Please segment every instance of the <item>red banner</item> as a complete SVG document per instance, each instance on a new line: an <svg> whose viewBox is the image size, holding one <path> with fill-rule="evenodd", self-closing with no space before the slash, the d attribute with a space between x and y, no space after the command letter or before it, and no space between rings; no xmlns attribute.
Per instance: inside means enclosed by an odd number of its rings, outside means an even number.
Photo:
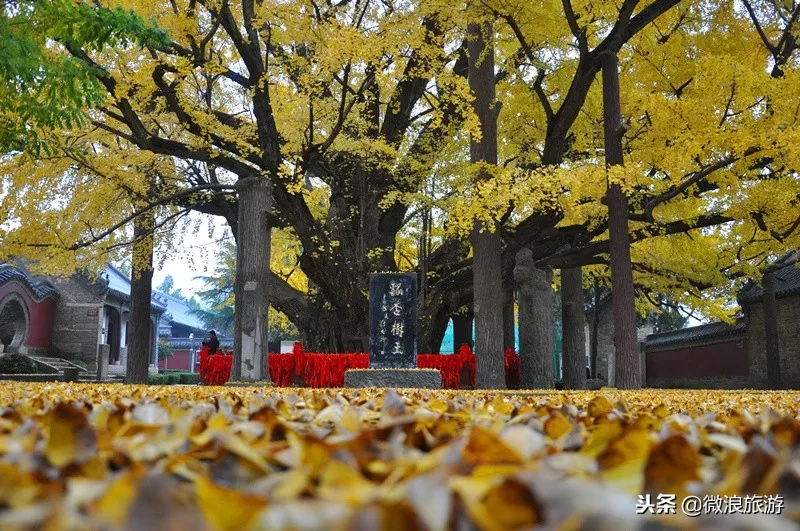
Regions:
<svg viewBox="0 0 800 531"><path fill-rule="evenodd" d="M215 355L210 355L210 348L204 345L200 351L200 361L199 372L201 381L206 385L222 385L228 381L230 374L232 363L232 355L228 354L223 354L218 351Z"/></svg>
<svg viewBox="0 0 800 531"><path fill-rule="evenodd" d="M300 382L307 387L321 388L342 387L344 383L344 374L348 369L369 368L369 355L365 353L321 353L305 352L300 344L296 343L291 354L269 354L269 366L270 376L274 384L279 387L291 387L293 378L302 378ZM474 388L475 382L475 357L470 348L464 344L457 354L450 355L434 354L418 354L417 368L429 368L438 369L442 375L442 387L447 389ZM228 354L209 355L207 346L200 351L200 379L204 385L221 385L228 381L232 363L232 356ZM511 348L505 352L506 381L509 388L519 387L519 358Z"/></svg>
<svg viewBox="0 0 800 531"><path fill-rule="evenodd" d="M505 361L506 387L509 389L519 389L520 371L520 362L519 357L516 353L513 348L508 348L505 352Z"/></svg>

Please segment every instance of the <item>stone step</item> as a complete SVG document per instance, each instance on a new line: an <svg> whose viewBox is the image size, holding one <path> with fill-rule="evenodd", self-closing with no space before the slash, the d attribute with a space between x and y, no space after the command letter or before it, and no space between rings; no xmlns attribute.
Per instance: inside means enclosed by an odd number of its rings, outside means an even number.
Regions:
<svg viewBox="0 0 800 531"><path fill-rule="evenodd" d="M79 366L75 365L68 361L61 358L57 358L41 356L32 356L32 358L40 362L45 363L53 367L62 371L67 368L73 368L77 367L81 373L88 372Z"/></svg>
<svg viewBox="0 0 800 531"><path fill-rule="evenodd" d="M57 363L62 362L65 360L59 358L41 357L34 356L32 357L38 361L40 361L46 363Z"/></svg>

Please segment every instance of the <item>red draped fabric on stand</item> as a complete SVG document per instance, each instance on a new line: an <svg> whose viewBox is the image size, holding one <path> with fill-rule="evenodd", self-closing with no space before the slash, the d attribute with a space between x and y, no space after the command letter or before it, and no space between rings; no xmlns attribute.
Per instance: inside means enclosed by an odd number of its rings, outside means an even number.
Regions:
<svg viewBox="0 0 800 531"><path fill-rule="evenodd" d="M222 385L229 380L232 363L232 355L219 353L211 355L209 347L203 346L200 351L200 363L199 372L201 382L206 385Z"/></svg>
<svg viewBox="0 0 800 531"><path fill-rule="evenodd" d="M344 383L344 374L349 369L369 368L369 355L365 353L324 353L304 352L301 344L295 343L292 354L269 353L269 368L271 379L276 387L291 387L293 376L301 376L307 387L320 388L342 387ZM461 374L465 366L468 371L470 384L474 388L475 376L475 357L469 347L464 344L457 354L450 355L434 354L418 354L417 368L431 368L440 370L442 374L442 388L459 389L461 385ZM200 351L200 374L201 382L206 385L222 385L229 379L232 362L232 355L209 355L207 346ZM506 355L507 379L510 371L518 383L519 367L518 358L510 348Z"/></svg>
<svg viewBox="0 0 800 531"><path fill-rule="evenodd" d="M271 379L274 385L280 387L287 387L291 385L291 380L295 370L295 363L296 359L293 354L269 354L269 370Z"/></svg>
<svg viewBox="0 0 800 531"><path fill-rule="evenodd" d="M519 389L520 373L520 363L518 354L516 353L514 349L509 347L505 352L505 361L506 383L507 388L512 389Z"/></svg>

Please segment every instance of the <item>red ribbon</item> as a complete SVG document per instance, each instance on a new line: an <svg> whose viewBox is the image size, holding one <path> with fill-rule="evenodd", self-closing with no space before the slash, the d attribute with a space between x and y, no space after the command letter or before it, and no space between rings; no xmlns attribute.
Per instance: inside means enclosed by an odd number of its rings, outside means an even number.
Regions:
<svg viewBox="0 0 800 531"><path fill-rule="evenodd" d="M301 376L307 387L319 388L342 387L344 383L344 375L347 370L369 368L369 355L365 353L324 353L304 352L300 343L295 343L292 354L269 353L269 370L271 379L276 386L283 387L291 386L293 376ZM476 367L474 355L469 346L463 345L455 355L428 354L418 354L418 368L431 368L441 370L443 388L456 389L460 387L460 376L464 366L468 369L470 385L474 388ZM200 352L200 379L204 385L221 385L229 380L233 355L227 354L208 355L208 347L203 347ZM506 379L509 386L518 385L519 377L519 358L512 349L508 349L505 354Z"/></svg>
<svg viewBox="0 0 800 531"><path fill-rule="evenodd" d="M519 388L520 372L520 362L519 357L516 353L513 348L509 347L505 352L505 361L506 383L507 388L515 389Z"/></svg>
<svg viewBox="0 0 800 531"><path fill-rule="evenodd" d="M219 353L214 355L210 355L210 350L208 346L203 346L200 351L200 363L199 372L201 382L206 385L222 385L227 382L230 376L232 361L232 355Z"/></svg>

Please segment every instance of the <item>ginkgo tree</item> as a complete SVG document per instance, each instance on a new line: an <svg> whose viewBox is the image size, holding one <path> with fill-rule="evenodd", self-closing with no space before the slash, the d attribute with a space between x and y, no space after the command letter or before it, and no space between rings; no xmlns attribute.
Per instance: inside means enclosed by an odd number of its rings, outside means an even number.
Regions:
<svg viewBox="0 0 800 531"><path fill-rule="evenodd" d="M117 50L113 53L94 52L65 40L65 52L89 65L107 92L107 101L92 114L92 126L151 153L183 160L185 169L197 164L209 166L204 185L235 185L239 197L234 209L221 198L210 206L227 217L238 240L237 283L237 317L247 334L237 334L238 350L263 355L269 273L262 265L269 262L269 226L291 225L303 247L301 266L313 283L310 299L322 316L308 324L332 331L328 343L337 348L366 335L366 272L381 268L394 269L394 238L404 222L406 205L395 199L393 208L382 210L383 200L400 186L410 187L428 162L427 157L467 101L465 85L448 65L448 56L459 57L460 46L449 51L442 36L454 10L450 6L412 5L396 8L363 1L356 6L327 6L324 12L314 12L307 3L283 4L174 3L154 6L125 2L169 33L171 44ZM316 217L303 182L322 181L329 194L327 213ZM449 90L450 98L432 97L428 88L434 73L439 73L438 86ZM250 359L251 372L263 365ZM238 378L241 365L237 359L233 375ZM428 100L420 114L416 103ZM363 188L367 181L378 190Z"/></svg>
<svg viewBox="0 0 800 531"><path fill-rule="evenodd" d="M496 18L508 22L507 53L522 55L517 74L503 79L497 95L504 108L500 115L501 158L506 171L497 172L489 193L476 189L465 202L462 192L442 208L457 218L449 226L466 227L478 215L506 221L505 268L513 266L516 249L528 245L541 266L570 267L606 261L608 210L602 203L608 182L620 182L631 200L630 213L635 279L642 295L668 291L686 303L702 306L711 314L720 315L739 277L761 260L797 245L797 175L794 121L798 87L793 59L796 4L790 4L778 12L761 2L754 13L766 20L756 23L748 6L734 2L625 2L620 6L561 2L570 33L552 34L557 25L542 24L545 3L500 3L494 6ZM606 50L620 55L623 114L631 121L624 143L625 167L611 171L603 166L601 87L593 82L600 65L597 57ZM469 191L458 172L453 172L453 187ZM468 285L468 261L464 261L461 279ZM776 77L774 64L783 65Z"/></svg>

